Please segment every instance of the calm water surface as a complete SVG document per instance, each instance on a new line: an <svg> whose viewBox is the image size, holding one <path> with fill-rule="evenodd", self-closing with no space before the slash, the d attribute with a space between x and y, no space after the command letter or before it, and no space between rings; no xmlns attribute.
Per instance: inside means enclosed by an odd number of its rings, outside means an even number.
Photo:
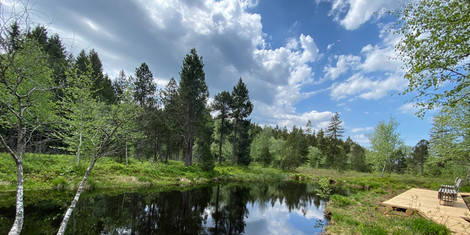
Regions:
<svg viewBox="0 0 470 235"><path fill-rule="evenodd" d="M82 195L75 212L68 225L67 234L316 234L321 233L328 222L324 214L325 201L316 195L315 190L319 185L287 182L278 184L251 184L207 186L185 191L153 192L149 190L136 193L127 193L115 194L104 192L91 192ZM72 193L50 192L43 200L40 195L29 201L25 211L25 225L22 234L55 234L59 226L64 212L73 197ZM0 206L0 234L6 234L13 222L15 210L14 206L6 206L4 201Z"/></svg>

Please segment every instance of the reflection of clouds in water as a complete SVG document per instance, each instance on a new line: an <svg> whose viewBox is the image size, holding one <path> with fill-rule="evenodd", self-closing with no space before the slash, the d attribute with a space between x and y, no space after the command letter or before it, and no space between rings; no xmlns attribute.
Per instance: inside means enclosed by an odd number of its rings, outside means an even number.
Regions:
<svg viewBox="0 0 470 235"><path fill-rule="evenodd" d="M319 221L319 220L324 221L324 211L326 203L322 202L318 208L314 205L312 201L306 203L306 208L291 209L290 213L285 201L281 202L277 199L271 207L271 203L262 203L256 202L247 204L247 208L249 212L248 216L245 220L246 224L245 230L245 234L311 234L323 231L321 228L315 228ZM215 212L214 208L206 208L205 212L208 216L206 226L213 226L212 212L213 214Z"/></svg>
<svg viewBox="0 0 470 235"><path fill-rule="evenodd" d="M305 209L305 215L301 208L291 210L290 213L285 203L280 203L279 200L275 202L273 207L264 207L261 211L258 203L251 205L247 205L250 215L246 220L246 229L245 227L246 234L304 234L306 229L311 229L309 233L313 233L316 220L324 220L324 208L325 204L323 202L318 209L312 202L307 203L307 207ZM301 226L306 224L304 220L303 223L297 223L303 218L308 221L309 228L301 227ZM294 225L293 222L296 222Z"/></svg>

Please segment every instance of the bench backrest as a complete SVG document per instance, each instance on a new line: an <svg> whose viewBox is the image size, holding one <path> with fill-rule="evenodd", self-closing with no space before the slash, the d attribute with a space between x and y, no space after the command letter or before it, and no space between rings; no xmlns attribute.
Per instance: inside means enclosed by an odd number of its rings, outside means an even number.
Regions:
<svg viewBox="0 0 470 235"><path fill-rule="evenodd" d="M455 188L458 193L461 187L463 182L462 179L458 178L457 177L456 182Z"/></svg>

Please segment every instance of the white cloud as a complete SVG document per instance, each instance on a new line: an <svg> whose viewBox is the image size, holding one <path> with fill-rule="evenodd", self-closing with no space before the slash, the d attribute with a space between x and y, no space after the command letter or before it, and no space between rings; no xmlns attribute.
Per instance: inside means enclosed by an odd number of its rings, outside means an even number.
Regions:
<svg viewBox="0 0 470 235"><path fill-rule="evenodd" d="M367 146L366 147L370 145L370 142L368 137L367 134L357 134L359 135L354 135L350 137L357 143L363 146Z"/></svg>
<svg viewBox="0 0 470 235"><path fill-rule="evenodd" d="M331 92L331 97L335 100L339 100L344 99L350 96L356 97L368 100L374 100L382 98L390 91L399 91L403 89L407 86L406 80L399 76L392 75L386 78L387 79L378 80L370 78L358 73L356 73L344 82L338 83L333 84Z"/></svg>
<svg viewBox="0 0 470 235"><path fill-rule="evenodd" d="M73 29L60 37L76 38L77 48L95 48L100 54L106 72L113 72L112 78L123 68L128 74L133 74L135 68L143 61L147 63L155 76L166 82L171 76L177 79L183 58L192 48L196 48L205 65L206 81L209 85L211 96L223 90L231 90L241 76L250 91L250 98L255 104L255 109L252 115L254 122L260 122L266 120L255 118L270 116L268 125L283 122L295 125L305 125L304 118L312 114L296 112L295 105L300 101L310 97L316 93L301 90L304 86L313 83L313 65L319 59L319 50L312 36L303 34L288 39L284 46L271 48L268 40L269 36L264 33L260 15L252 11L259 1L247 0L160 0L128 2L102 2L103 8L109 9L107 14L101 14L99 9L87 7L93 5L91 0L86 0L82 3L57 1L41 3L44 11L54 12L58 28Z"/></svg>
<svg viewBox="0 0 470 235"><path fill-rule="evenodd" d="M324 68L324 72L326 72L325 77L327 79L335 80L337 78L341 75L349 71L349 70L353 70L358 68L361 62L361 58L360 56L348 55L340 55L337 60L336 67L330 66L328 66Z"/></svg>
<svg viewBox="0 0 470 235"><path fill-rule="evenodd" d="M354 30L359 28L360 26L374 17L378 19L382 17L383 13L388 10L393 10L397 9L400 5L400 1L382 0L331 0L332 6L330 11L330 15L334 16L334 20L341 24L345 28L349 30Z"/></svg>
<svg viewBox="0 0 470 235"><path fill-rule="evenodd" d="M396 53L395 48L396 43L400 40L401 35L395 35L392 33L384 30L390 26L385 25L379 37L383 40L381 44L372 46L371 44L367 45L362 48L361 53L365 56L365 60L361 66L362 69L368 72L379 71L379 70L386 71L391 71L395 72L400 71L402 66L402 62L396 58L398 58Z"/></svg>
<svg viewBox="0 0 470 235"><path fill-rule="evenodd" d="M335 100L340 100L348 98L352 98L351 100L358 98L369 100L376 100L384 97L392 91L401 91L407 86L408 81L403 78L404 72L401 68L402 64L401 61L396 60L397 56L394 47L399 37L383 29L380 36L383 41L376 45L367 45L362 48L361 52L361 56L349 55L339 55L336 63L336 67L329 65L324 68L325 74L325 78L336 79L342 75L346 74L351 71L354 72L348 79L335 83L331 87L331 97ZM375 73L376 71L386 72L379 76ZM365 60L361 61L362 57ZM385 28L389 26L382 26Z"/></svg>
<svg viewBox="0 0 470 235"><path fill-rule="evenodd" d="M417 106L413 103L407 103L403 105L398 108L399 111L404 114L410 114L414 115L415 113L419 111L419 107L415 107Z"/></svg>
<svg viewBox="0 0 470 235"><path fill-rule="evenodd" d="M369 132L373 130L375 128L373 127L362 127L360 128L352 128L351 131L353 133L365 132Z"/></svg>

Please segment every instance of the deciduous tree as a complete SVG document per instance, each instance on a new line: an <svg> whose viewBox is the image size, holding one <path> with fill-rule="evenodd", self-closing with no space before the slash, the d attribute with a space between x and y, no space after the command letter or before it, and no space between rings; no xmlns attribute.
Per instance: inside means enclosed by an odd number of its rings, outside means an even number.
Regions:
<svg viewBox="0 0 470 235"><path fill-rule="evenodd" d="M421 0L417 3L413 2L400 12L400 19L397 24L397 33L403 36L396 46L396 50L406 69L405 77L409 82L404 94L417 91L413 101L422 108L418 115L423 115L426 110L449 105L452 106L461 100L469 101L470 93L468 88L470 84L469 72L470 68L470 2L459 0Z"/></svg>
<svg viewBox="0 0 470 235"><path fill-rule="evenodd" d="M5 25L4 26L2 21L0 28L0 51L4 52L0 57L0 128L4 130L8 129L15 130L16 143L12 144L7 143L6 137L0 134L0 141L16 163L17 186L16 209L15 220L9 234L19 234L22 230L24 219L23 192L23 155L33 133L38 130L46 123L55 121L56 116L55 105L53 102L53 93L51 92L53 85L52 69L47 65L48 57L41 49L37 42L25 38L21 35L16 35L16 31L12 31L15 35L9 35ZM18 37L12 41L11 37ZM9 44L13 41L14 45Z"/></svg>
<svg viewBox="0 0 470 235"><path fill-rule="evenodd" d="M381 176L383 177L387 164L392 161L393 155L398 149L403 142L397 130L399 123L391 116L389 122L380 121L378 125L374 128L374 132L368 136L371 144L371 149L373 153L373 159L376 167L382 167L382 172Z"/></svg>

